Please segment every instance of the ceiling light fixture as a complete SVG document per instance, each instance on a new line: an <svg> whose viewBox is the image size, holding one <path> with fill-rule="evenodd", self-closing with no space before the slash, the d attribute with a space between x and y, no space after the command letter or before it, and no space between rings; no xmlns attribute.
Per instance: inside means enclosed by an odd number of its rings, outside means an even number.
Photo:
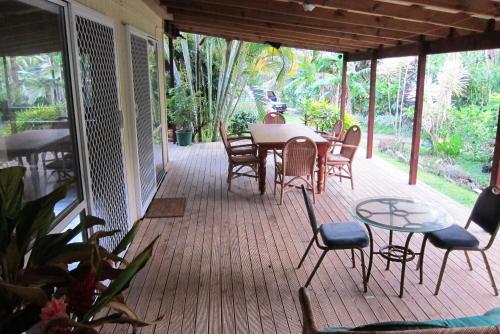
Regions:
<svg viewBox="0 0 500 334"><path fill-rule="evenodd" d="M304 11L309 12L313 11L315 9L316 5L305 2L304 1L303 6Z"/></svg>

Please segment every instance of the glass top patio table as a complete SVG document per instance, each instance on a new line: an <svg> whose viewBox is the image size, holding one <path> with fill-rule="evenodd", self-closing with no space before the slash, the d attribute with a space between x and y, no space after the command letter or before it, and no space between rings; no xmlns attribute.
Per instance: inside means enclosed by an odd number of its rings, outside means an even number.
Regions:
<svg viewBox="0 0 500 334"><path fill-rule="evenodd" d="M356 215L360 218L363 223L373 226L393 231L423 233L440 230L445 228L451 225L452 221L451 217L443 210L437 207L409 198L403 198L388 196L367 198L357 201L354 206Z"/></svg>
<svg viewBox="0 0 500 334"><path fill-rule="evenodd" d="M415 256L420 255L409 248L411 238L414 233L423 233L435 231L443 229L449 226L452 222L452 220L445 211L437 207L409 198L404 198L388 196L380 196L378 197L366 198L356 202L353 207L354 213L365 225L369 233L370 247L369 265L367 270L366 281L367 283L370 277L374 254L380 255L387 260L386 270L388 270L391 262L398 262L402 263L401 272L400 289L399 296L403 296L406 267L406 263L413 260ZM378 252L373 251L374 246L373 237L370 226L376 227L389 230L389 244L381 247ZM397 245L393 244L393 232L406 232L407 236L404 245Z"/></svg>

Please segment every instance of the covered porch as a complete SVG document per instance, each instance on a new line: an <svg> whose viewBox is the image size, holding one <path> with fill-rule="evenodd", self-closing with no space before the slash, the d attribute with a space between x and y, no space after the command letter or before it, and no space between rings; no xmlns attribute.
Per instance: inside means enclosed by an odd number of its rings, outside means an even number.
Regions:
<svg viewBox="0 0 500 334"><path fill-rule="evenodd" d="M298 291L304 284L319 256L319 251L313 247L302 268L295 269L311 237L311 233L301 193L293 190L287 194L283 205L277 205L277 198L272 195L272 164L268 162L267 193L260 196L256 180L241 178L234 181L231 192L227 192L226 179L227 160L222 142L199 144L183 148L171 145L169 169L156 197L187 197L187 204L184 218L143 219L138 234L128 251L127 258L131 258L155 237L160 235L151 260L133 281L126 297L127 304L148 321L165 316L159 324L141 329L145 333L301 333L301 316ZM363 293L360 267L353 268L349 251L329 251L310 287L314 316L319 326L354 326L380 321L441 319L481 314L498 305L498 297L494 296L483 262L478 253L470 253L474 271L469 271L463 252L451 252L439 296L433 294L444 253L429 245L426 254L424 284L420 285L414 261L408 264L404 297L399 299L400 264L393 264L387 272L381 258L375 257L367 294ZM348 182L341 183L336 179L328 178L325 192L318 196L315 208L320 223L352 220L352 204L358 199L375 195L390 194L416 198L443 207L461 226L466 222L469 210L424 184L408 185L407 174L379 158L365 159L359 156L354 165L356 189L352 191ZM387 243L388 233L374 228L376 248ZM498 257L491 255L490 262L495 277L500 273ZM105 326L100 333L124 333L124 327ZM420 234L412 239L411 248L418 250L422 239ZM396 243L403 243L404 233L395 233ZM489 236L474 229L475 234L483 241ZM498 254L499 247L497 242L489 254Z"/></svg>

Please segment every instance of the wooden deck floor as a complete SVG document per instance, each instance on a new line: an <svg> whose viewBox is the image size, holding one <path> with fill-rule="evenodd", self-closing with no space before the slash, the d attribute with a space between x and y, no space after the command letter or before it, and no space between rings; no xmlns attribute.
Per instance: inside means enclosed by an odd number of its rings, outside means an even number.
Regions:
<svg viewBox="0 0 500 334"><path fill-rule="evenodd" d="M259 195L256 180L240 178L234 182L232 192L226 190L226 157L220 142L182 148L172 147L169 171L156 197L187 197L187 209L184 218L144 219L136 239L126 255L130 258L159 234L160 238L151 261L133 280L126 301L142 317L151 320L164 315L161 324L142 329L143 333L301 333L301 316L297 290L304 284L320 253L313 248L301 269L295 269L311 235L300 192L292 191L286 195L284 205L279 206L271 190L263 196ZM350 326L389 320L419 320L456 317L479 314L491 308L500 306L500 298L493 295L484 266L478 254L471 255L475 271L468 271L463 252L452 253L439 296L433 295L443 252L428 246L424 284L419 286L414 262L410 263L406 277L405 296L398 298L400 265L395 263L387 272L381 259L375 259L368 293L362 293L360 268L351 269L350 252L341 251L329 253L311 284L311 294L315 318L320 326L333 325ZM395 194L415 197L446 208L459 224L464 224L469 211L443 195L424 185L408 186L406 174L380 159L367 160L359 157L354 167L356 190L352 191L348 183L330 179L327 186L328 190L318 197L315 207L320 222L351 220L350 207L355 199L382 194ZM496 277L500 281L499 246L498 241L488 254ZM387 233L376 229L375 243L382 246L387 240ZM124 333L124 327L106 326L102 333ZM421 235L412 239L412 248L419 250ZM267 188L271 189L272 172L269 167ZM395 235L400 243L404 235Z"/></svg>

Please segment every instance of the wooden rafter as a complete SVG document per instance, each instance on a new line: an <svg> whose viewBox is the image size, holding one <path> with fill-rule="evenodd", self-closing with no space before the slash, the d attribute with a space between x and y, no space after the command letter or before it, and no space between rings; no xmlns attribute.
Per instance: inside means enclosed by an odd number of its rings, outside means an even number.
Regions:
<svg viewBox="0 0 500 334"><path fill-rule="evenodd" d="M347 0L310 0L307 2L315 4L320 8L348 10L348 11L364 13L372 15L389 17L420 22L427 22L448 27L467 29L474 31L483 31L486 27L487 23L485 19L476 18L464 13L451 13L426 9L420 6L412 6L409 9L410 4L385 3L380 1L374 0L355 1ZM302 3L304 0L278 0L284 2Z"/></svg>
<svg viewBox="0 0 500 334"><path fill-rule="evenodd" d="M421 0L379 0L391 3L399 3L409 5L414 5L423 6L430 9L446 12L456 13L457 12L488 18L494 17L495 18L500 19L500 2L493 0Z"/></svg>
<svg viewBox="0 0 500 334"><path fill-rule="evenodd" d="M283 36L277 36L270 34L259 34L237 31L228 32L218 28L200 26L194 27L187 25L179 25L179 28L183 31L213 36L220 36L226 39L239 39L252 42L258 42L262 43L269 42L278 43L287 46L304 44L315 45L315 49L326 51L337 51L339 50L347 52L355 52L356 48L351 45L340 45L338 44L329 48L325 43L316 40L298 39L296 37L292 38Z"/></svg>
<svg viewBox="0 0 500 334"><path fill-rule="evenodd" d="M306 31L310 29L322 30L328 32L339 32L376 37L382 37L388 39L406 41L414 41L418 39L418 34L382 28L355 25L347 23L328 21L324 21L303 17L291 16L268 12L234 8L235 7L202 4L193 2L189 4L167 1L168 7L173 14L175 23L177 14L183 14L198 15L200 20L206 20L215 15L225 18L230 18L249 23L262 22L267 25L280 24L299 31ZM432 32L431 36L436 37L443 37L448 35L449 31L445 28L441 28Z"/></svg>
<svg viewBox="0 0 500 334"><path fill-rule="evenodd" d="M200 22L190 17L178 16L176 22L176 26L182 30L189 32L193 32L193 30L209 32L220 32L225 34L238 35L236 34L259 37L264 37L287 40L291 38L298 42L310 42L324 45L325 49L331 49L336 47L340 48L344 45L347 49L360 50L379 46L377 44L370 42L351 40L340 39L335 37L317 36L300 33L294 33L290 31L286 31L270 29L261 30L257 32L246 29L246 26L235 22L229 31L223 22L210 20L206 22ZM260 39L255 40L260 42Z"/></svg>
<svg viewBox="0 0 500 334"><path fill-rule="evenodd" d="M434 41L424 42L423 45L426 54L433 54L454 52L479 50L500 48L500 30L495 30L497 31L488 32L481 34L477 34L454 38L442 39ZM400 57L417 55L421 49L420 43L412 43L414 44L403 45L395 47L378 50L378 58ZM371 51L366 52L360 52L348 55L348 60L351 61L369 60L371 56Z"/></svg>
<svg viewBox="0 0 500 334"><path fill-rule="evenodd" d="M305 12L303 8L299 3L290 2L289 3L263 0L195 0L187 4L178 0L165 0L165 3L173 8L177 6L184 9L188 8L197 9L206 12L224 12L237 17L241 16L248 17L260 17L269 19L269 22L288 22L300 17L304 25L315 23L320 23L333 22L346 24L354 26L359 26L400 31L412 34L427 34L431 36L444 37L449 33L447 28L428 21L411 21L394 17L378 16L357 12L336 9L318 8L311 12ZM473 31L483 31L487 23L483 23L474 27ZM458 34L466 34L468 30L464 30L460 27L455 27Z"/></svg>
<svg viewBox="0 0 500 334"><path fill-rule="evenodd" d="M279 44L283 46L295 48L305 48L313 50L329 51L334 52L354 52L357 50L349 46L341 46L329 47L323 43L312 41L300 40L294 39L296 38L277 37L266 35L258 35L250 33L236 32L219 29L207 28L200 26L194 27L182 24L178 26L180 30L187 32L211 36L220 37L229 40L240 40L250 42L264 43L269 42Z"/></svg>
<svg viewBox="0 0 500 334"><path fill-rule="evenodd" d="M200 21L200 16L197 12L195 14L188 12L183 13L177 10L174 22L177 25L188 22L194 25L216 25L225 29L225 30L242 29L246 31L259 33L264 32L271 32L277 34L282 34L286 36L304 36L313 39L320 39L337 38L345 41L350 44L368 45L377 47L381 45L388 47L397 45L399 41L378 37L366 36L350 33L336 32L320 29L315 29L311 28L306 31L297 29L286 24L274 23L268 23L260 21L249 21L213 14Z"/></svg>
<svg viewBox="0 0 500 334"><path fill-rule="evenodd" d="M494 0L355 0L179 0L155 0L168 9L173 16L173 23L182 30L215 36L257 42L273 42L288 46L346 53L348 61L369 60L375 50L380 58L415 55L421 54L423 46L425 54L460 51L475 50L500 47L499 14L500 1ZM303 2L317 6L311 11L304 11Z"/></svg>

